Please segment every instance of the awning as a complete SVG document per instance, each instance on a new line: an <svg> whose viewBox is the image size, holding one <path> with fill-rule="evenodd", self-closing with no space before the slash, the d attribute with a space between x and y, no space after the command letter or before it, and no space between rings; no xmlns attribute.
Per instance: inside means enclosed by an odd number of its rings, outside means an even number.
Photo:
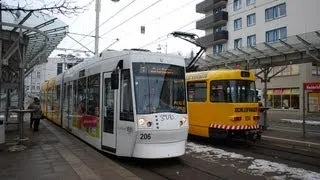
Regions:
<svg viewBox="0 0 320 180"><path fill-rule="evenodd" d="M260 43L253 47L244 47L240 49L230 49L225 52L218 53L211 55L206 55L205 59L199 59L198 64L200 69L204 70L209 69L223 68L227 67L232 68L238 65L245 68L248 64L249 69L255 69L265 67L269 67L282 66L292 64L297 64L318 61L320 64L320 58L319 54L320 46L320 32L318 31L311 32L287 37L287 39L280 40L276 42L270 43Z"/></svg>

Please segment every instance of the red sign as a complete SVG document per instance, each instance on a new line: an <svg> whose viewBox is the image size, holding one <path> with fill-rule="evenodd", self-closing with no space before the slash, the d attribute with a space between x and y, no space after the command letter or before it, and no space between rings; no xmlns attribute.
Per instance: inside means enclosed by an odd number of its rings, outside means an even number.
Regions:
<svg viewBox="0 0 320 180"><path fill-rule="evenodd" d="M93 116L85 115L87 116L82 116L83 126L86 127L96 127L97 125L97 117Z"/></svg>
<svg viewBox="0 0 320 180"><path fill-rule="evenodd" d="M320 90L320 82L316 82L312 83L304 83L304 89L307 90Z"/></svg>

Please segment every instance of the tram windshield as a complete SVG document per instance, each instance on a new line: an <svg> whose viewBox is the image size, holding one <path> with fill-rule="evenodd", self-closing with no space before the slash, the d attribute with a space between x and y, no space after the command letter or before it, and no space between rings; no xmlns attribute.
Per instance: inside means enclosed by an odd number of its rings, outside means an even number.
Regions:
<svg viewBox="0 0 320 180"><path fill-rule="evenodd" d="M220 80L216 81L211 81L211 83L210 98L211 102L221 102L240 103L256 103L257 101L257 96L256 92L255 83L254 81L242 80Z"/></svg>
<svg viewBox="0 0 320 180"><path fill-rule="evenodd" d="M167 64L153 63L133 63L133 72L137 114L147 114L165 112L173 112L182 114L186 113L186 102L185 79L185 74L184 67Z"/></svg>

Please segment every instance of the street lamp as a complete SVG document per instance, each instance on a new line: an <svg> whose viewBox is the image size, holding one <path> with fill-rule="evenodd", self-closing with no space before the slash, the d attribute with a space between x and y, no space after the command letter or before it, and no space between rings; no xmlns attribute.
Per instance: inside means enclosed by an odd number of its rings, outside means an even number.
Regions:
<svg viewBox="0 0 320 180"><path fill-rule="evenodd" d="M96 0L96 10L95 8L96 14L96 18L95 33L95 52L94 52L96 56L99 52L98 53L99 49L99 16L101 5L101 0ZM121 0L110 0L113 2L118 2Z"/></svg>

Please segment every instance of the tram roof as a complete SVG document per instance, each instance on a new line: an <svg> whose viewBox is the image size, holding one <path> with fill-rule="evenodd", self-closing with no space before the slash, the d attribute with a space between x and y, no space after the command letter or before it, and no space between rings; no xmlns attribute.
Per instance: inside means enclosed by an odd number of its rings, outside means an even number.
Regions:
<svg viewBox="0 0 320 180"><path fill-rule="evenodd" d="M198 80L217 79L221 79L219 80L226 79L247 79L249 78L251 80L255 79L255 75L253 71L249 71L236 69L219 69L217 70L212 70L196 72L187 73L186 75L186 79L189 81L194 80ZM249 77L242 77L241 73L243 72L249 72Z"/></svg>

